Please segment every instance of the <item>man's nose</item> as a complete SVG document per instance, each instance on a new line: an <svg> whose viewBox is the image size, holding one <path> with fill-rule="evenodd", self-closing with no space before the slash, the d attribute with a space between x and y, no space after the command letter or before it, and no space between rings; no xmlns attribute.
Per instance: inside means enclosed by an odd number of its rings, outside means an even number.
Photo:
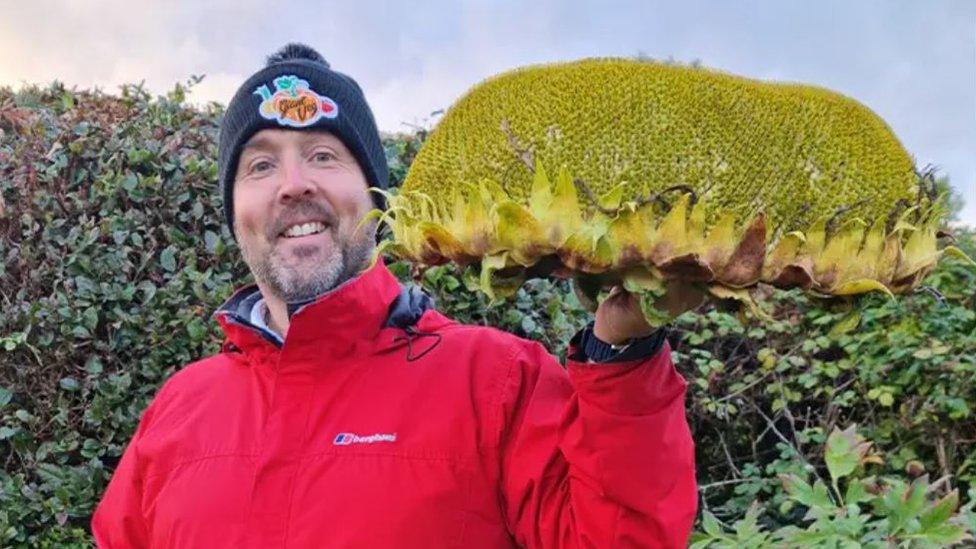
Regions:
<svg viewBox="0 0 976 549"><path fill-rule="evenodd" d="M284 179L279 190L279 198L286 201L300 198L314 193L314 186L303 169L300 162L292 161L285 161L283 167L283 171Z"/></svg>

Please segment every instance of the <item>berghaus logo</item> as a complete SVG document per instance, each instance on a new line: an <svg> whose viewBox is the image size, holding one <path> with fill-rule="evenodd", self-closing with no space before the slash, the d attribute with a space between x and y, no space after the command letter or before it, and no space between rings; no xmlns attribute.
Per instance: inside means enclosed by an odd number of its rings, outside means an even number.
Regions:
<svg viewBox="0 0 976 549"><path fill-rule="evenodd" d="M376 433L369 435L360 435L353 433L339 433L335 438L333 444L339 446L358 444L370 444L388 442L395 442L397 438L396 433Z"/></svg>

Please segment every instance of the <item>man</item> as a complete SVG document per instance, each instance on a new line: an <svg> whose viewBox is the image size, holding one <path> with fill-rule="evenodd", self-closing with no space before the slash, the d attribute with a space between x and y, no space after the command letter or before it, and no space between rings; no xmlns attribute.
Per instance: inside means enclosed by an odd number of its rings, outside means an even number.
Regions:
<svg viewBox="0 0 976 549"><path fill-rule="evenodd" d="M360 222L374 204L367 187L386 188L388 173L376 126L359 86L306 46L288 45L246 82L230 102L220 131L219 164L227 219L257 284L237 291L215 314L227 337L222 352L185 367L166 382L146 411L93 518L93 532L100 547L254 547L481 548L536 547L675 547L685 545L696 508L693 448L684 412L685 383L673 368L663 333L648 327L632 295L616 291L598 308L594 324L574 338L566 370L539 345L490 328L459 325L432 309L430 299L415 288L402 288L380 260L371 264L374 245L372 226ZM664 307L677 312L688 305L673 297Z"/></svg>

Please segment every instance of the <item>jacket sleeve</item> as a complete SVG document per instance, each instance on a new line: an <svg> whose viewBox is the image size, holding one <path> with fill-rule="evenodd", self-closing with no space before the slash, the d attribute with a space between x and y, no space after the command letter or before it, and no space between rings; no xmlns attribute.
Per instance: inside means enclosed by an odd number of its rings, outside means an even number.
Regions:
<svg viewBox="0 0 976 549"><path fill-rule="evenodd" d="M596 363L568 359L566 371L540 344L522 345L511 362L507 384L503 385L501 456L503 503L510 532L520 546L532 548L686 547L697 506L693 443L685 415L684 400L686 383L673 366L667 342L654 355L628 361ZM568 356L580 357L573 348Z"/></svg>
<svg viewBox="0 0 976 549"><path fill-rule="evenodd" d="M136 431L123 453L106 490L93 516L91 526L97 547L104 549L117 549L146 548L150 547L150 538L149 529L142 511L143 492L142 485L142 465L139 455L139 444L152 421L154 407L159 399L159 395L143 413Z"/></svg>

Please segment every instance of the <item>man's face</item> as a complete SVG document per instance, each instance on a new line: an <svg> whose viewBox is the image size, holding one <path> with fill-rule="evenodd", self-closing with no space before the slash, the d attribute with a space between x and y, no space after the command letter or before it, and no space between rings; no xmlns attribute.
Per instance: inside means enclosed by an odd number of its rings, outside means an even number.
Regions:
<svg viewBox="0 0 976 549"><path fill-rule="evenodd" d="M375 223L365 224L356 230L362 218L372 207L366 179L357 161L340 139L326 132L267 129L258 132L245 144L240 157L234 183L234 230L245 261L263 289L273 292L286 302L304 301L320 295L356 275L367 263L374 249L373 230Z"/></svg>

